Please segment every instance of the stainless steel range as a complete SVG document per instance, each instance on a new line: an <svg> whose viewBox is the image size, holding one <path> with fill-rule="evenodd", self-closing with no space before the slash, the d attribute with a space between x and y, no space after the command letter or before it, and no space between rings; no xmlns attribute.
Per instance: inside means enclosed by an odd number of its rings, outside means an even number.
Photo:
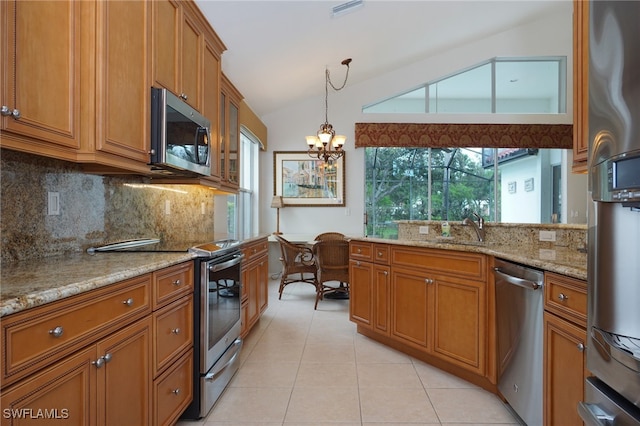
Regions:
<svg viewBox="0 0 640 426"><path fill-rule="evenodd" d="M197 419L207 415L239 367L239 356L242 346L241 333L241 309L240 305L241 275L240 271L242 255L237 241L227 241L193 247L189 250L199 256L196 260L195 307L194 335L196 339L194 352L196 368L194 372L194 400L184 413L182 418Z"/></svg>

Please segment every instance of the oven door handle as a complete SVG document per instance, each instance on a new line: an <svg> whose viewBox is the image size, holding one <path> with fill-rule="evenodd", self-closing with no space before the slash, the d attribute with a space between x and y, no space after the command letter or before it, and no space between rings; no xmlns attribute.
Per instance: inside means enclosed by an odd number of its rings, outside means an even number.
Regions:
<svg viewBox="0 0 640 426"><path fill-rule="evenodd" d="M219 377L229 366L233 364L237 357L239 356L242 345L242 340L237 338L228 350L229 351L233 351L233 353L227 362L216 371L208 373L204 376L204 381L215 381L217 377Z"/></svg>
<svg viewBox="0 0 640 426"><path fill-rule="evenodd" d="M228 261L222 263L209 265L208 269L212 272L216 272L225 269L229 268L235 265L239 264L244 257L243 253L238 255L234 256L234 258Z"/></svg>

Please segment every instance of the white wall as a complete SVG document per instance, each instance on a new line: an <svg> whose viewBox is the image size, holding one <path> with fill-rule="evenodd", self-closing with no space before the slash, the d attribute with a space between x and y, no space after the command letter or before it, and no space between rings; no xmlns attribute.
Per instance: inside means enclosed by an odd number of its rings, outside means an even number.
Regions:
<svg viewBox="0 0 640 426"><path fill-rule="evenodd" d="M571 102L573 81L572 44L572 3L565 0L566 6L563 12L458 48L450 50L361 83L347 86L341 92L329 91L329 121L337 132L347 135L346 151L346 207L287 207L280 210L280 228L283 233L314 234L330 230L352 235L363 235L364 195L364 149L354 149L354 122L444 122L508 123L518 122L571 124L573 109ZM492 57L548 56L567 56L567 114L526 116L484 115L366 114L361 113L362 106L387 98L437 78L471 66ZM273 192L273 151L306 151L304 136L315 133L324 119L324 95L288 107L261 118L268 128L269 139L268 150L260 153L260 192L262 196L260 211L260 231L267 234L276 230L276 211L269 206ZM354 57L350 72L353 77L358 71L358 58ZM324 85L323 70L318 70L318 85ZM342 76L342 70L337 69L335 76Z"/></svg>

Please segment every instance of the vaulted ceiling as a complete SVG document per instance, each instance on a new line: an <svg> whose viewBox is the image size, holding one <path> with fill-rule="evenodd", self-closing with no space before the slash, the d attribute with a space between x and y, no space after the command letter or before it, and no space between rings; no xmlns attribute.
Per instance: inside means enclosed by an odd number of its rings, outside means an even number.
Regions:
<svg viewBox="0 0 640 426"><path fill-rule="evenodd" d="M358 83L471 41L492 35L556 12L564 0L521 0L499 1L469 0L431 1L363 0L363 5L337 17L332 16L332 8L345 2L328 0L262 1L238 0L227 1L211 0L195 0L228 49L223 55L223 70L243 94L248 105L261 117L293 103L324 93L324 71L327 67L340 84L345 70L339 63L346 58L353 58L348 84Z"/></svg>

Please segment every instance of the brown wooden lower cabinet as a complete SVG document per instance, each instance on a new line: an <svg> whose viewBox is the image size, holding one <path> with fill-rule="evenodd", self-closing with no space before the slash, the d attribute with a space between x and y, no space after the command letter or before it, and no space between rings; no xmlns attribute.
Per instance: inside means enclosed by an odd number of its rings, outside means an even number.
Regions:
<svg viewBox="0 0 640 426"><path fill-rule="evenodd" d="M189 261L154 272L4 317L1 324L3 338L2 355L2 385L0 399L2 425L26 424L96 425L100 426L125 425L173 424L192 399L193 309L193 262ZM169 394L162 392L170 387Z"/></svg>
<svg viewBox="0 0 640 426"><path fill-rule="evenodd" d="M0 405L3 410L2 425L22 424L20 417L34 423L51 421L57 424L80 425L149 424L151 417L151 401L150 397L151 373L150 361L151 347L151 319L147 317L41 371L2 392Z"/></svg>
<svg viewBox="0 0 640 426"><path fill-rule="evenodd" d="M359 332L444 368L450 367L451 371L490 389L496 388L495 368L488 364L495 361L495 355L489 343L494 335L489 318L488 307L491 303L487 255L398 245L391 245L353 240L350 251L350 319L357 324Z"/></svg>
<svg viewBox="0 0 640 426"><path fill-rule="evenodd" d="M244 337L248 334L268 305L268 239L265 237L249 243L242 248L244 257L241 272L241 319L242 325L241 332L241 336Z"/></svg>
<svg viewBox="0 0 640 426"><path fill-rule="evenodd" d="M545 273L544 350L544 425L549 426L582 425L583 423L577 411L577 403L584 400L585 380L589 374L586 368L586 282L552 273Z"/></svg>

